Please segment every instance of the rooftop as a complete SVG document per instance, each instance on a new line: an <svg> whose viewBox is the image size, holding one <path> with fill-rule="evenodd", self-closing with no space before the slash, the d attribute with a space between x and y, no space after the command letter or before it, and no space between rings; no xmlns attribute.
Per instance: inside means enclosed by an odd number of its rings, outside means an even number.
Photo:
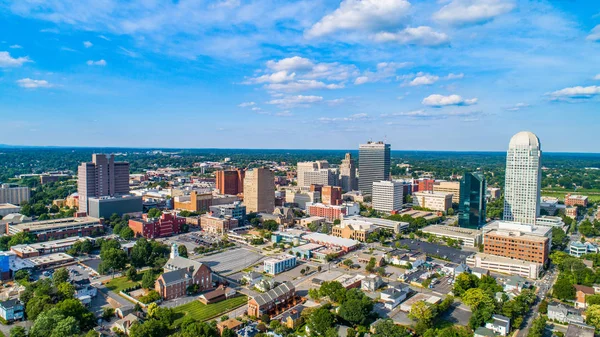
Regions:
<svg viewBox="0 0 600 337"><path fill-rule="evenodd" d="M69 218L56 219L39 221L15 224L10 227L22 231L27 230L31 230L36 231L70 226L83 225L100 224L100 220L96 218L90 217L82 217L78 218L73 217Z"/></svg>
<svg viewBox="0 0 600 337"><path fill-rule="evenodd" d="M481 235L482 231L473 229L457 227L446 226L442 225L431 225L423 228L422 231L426 233L428 232L434 234L454 236L461 236L471 238L475 238Z"/></svg>
<svg viewBox="0 0 600 337"><path fill-rule="evenodd" d="M540 142L537 136L531 132L527 131L521 131L512 137L509 144L509 148L521 147L526 146L524 147L529 147L540 148Z"/></svg>
<svg viewBox="0 0 600 337"><path fill-rule="evenodd" d="M8 203L0 203L0 209L9 209L20 208L19 206Z"/></svg>
<svg viewBox="0 0 600 337"><path fill-rule="evenodd" d="M264 260L264 263L275 263L286 260L291 259L296 257L293 255L287 254L283 254L281 255L275 256L268 259Z"/></svg>
<svg viewBox="0 0 600 337"><path fill-rule="evenodd" d="M479 258L483 261L487 261L495 263L500 263L514 265L520 265L528 268L532 265L539 265L539 264L532 262L504 257L489 254L485 253L477 253L470 256Z"/></svg>
<svg viewBox="0 0 600 337"><path fill-rule="evenodd" d="M496 220L489 223L482 228L483 233L493 230L499 230L516 231L520 232L524 234L529 234L537 236L549 236L553 228L545 226L539 226L524 224L518 222L504 221L500 220Z"/></svg>
<svg viewBox="0 0 600 337"><path fill-rule="evenodd" d="M594 331L595 331L594 327L579 323L572 323L570 324L569 324L566 332L565 337L594 337Z"/></svg>
<svg viewBox="0 0 600 337"><path fill-rule="evenodd" d="M348 248L356 246L360 244L358 241L350 239L341 238L325 234L319 233L312 233L306 234L303 238L307 240L312 241L338 246L344 247L348 247Z"/></svg>
<svg viewBox="0 0 600 337"><path fill-rule="evenodd" d="M55 253L57 254L52 254L41 256L34 257L27 259L35 265L38 266L42 265L60 263L74 260L74 258L70 255L63 253Z"/></svg>

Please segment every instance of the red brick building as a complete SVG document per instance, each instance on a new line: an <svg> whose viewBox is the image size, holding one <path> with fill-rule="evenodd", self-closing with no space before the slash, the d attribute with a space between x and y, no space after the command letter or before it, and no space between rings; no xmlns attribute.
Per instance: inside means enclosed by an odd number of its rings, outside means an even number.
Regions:
<svg viewBox="0 0 600 337"><path fill-rule="evenodd" d="M238 169L236 170L230 170L216 171L215 175L216 177L216 188L219 189L221 194L227 194L236 195L243 192L243 184L245 173L243 170Z"/></svg>
<svg viewBox="0 0 600 337"><path fill-rule="evenodd" d="M184 224L186 223L186 219L182 217L178 217L173 213L164 213L158 218L148 218L146 213L144 214L142 219L129 219L129 226L134 232L136 236L141 236L147 238L152 238L165 237L180 233Z"/></svg>
<svg viewBox="0 0 600 337"><path fill-rule="evenodd" d="M260 317L264 314L275 315L280 314L291 306L296 304L295 286L291 282L287 281L272 289L267 292L254 297L250 298L248 302L248 316Z"/></svg>
<svg viewBox="0 0 600 337"><path fill-rule="evenodd" d="M415 189L413 189L413 192L417 192L417 191L421 192L426 191L433 191L433 186L436 180L432 179L420 179L416 181L415 182Z"/></svg>
<svg viewBox="0 0 600 337"><path fill-rule="evenodd" d="M205 291L213 288L212 275L212 271L207 265L194 260L181 257L178 254L178 247L174 243L171 248L171 253L170 258L164 266L164 273L158 277L155 283L155 289L161 296L163 300L169 300L181 297L186 296L188 287L197 284L200 291Z"/></svg>
<svg viewBox="0 0 600 337"><path fill-rule="evenodd" d="M343 201L342 198L342 191L341 187L331 186L324 186L322 187L321 196L321 200L323 204L330 205L341 205Z"/></svg>
<svg viewBox="0 0 600 337"><path fill-rule="evenodd" d="M307 211L310 216L316 216L325 218L329 221L333 221L337 219L341 219L343 215L345 215L346 211L344 207L339 206L335 206L320 204L313 204L307 206Z"/></svg>
<svg viewBox="0 0 600 337"><path fill-rule="evenodd" d="M579 195L575 195L567 194L565 197L565 202L564 200L565 205L570 206L578 206L587 207L588 203L588 198L587 196Z"/></svg>

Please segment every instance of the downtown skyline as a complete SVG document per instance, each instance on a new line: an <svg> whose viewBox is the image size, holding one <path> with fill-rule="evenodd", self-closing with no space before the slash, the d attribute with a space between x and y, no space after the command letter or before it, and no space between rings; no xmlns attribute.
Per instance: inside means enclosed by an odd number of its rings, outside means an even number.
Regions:
<svg viewBox="0 0 600 337"><path fill-rule="evenodd" d="M600 91L600 61L595 57L600 51L600 14L591 2L468 0L410 2L405 0L365 1L281 2L228 0L219 2L177 1L166 3L135 1L127 5L113 0L104 2L24 1L0 3L0 17L7 29L0 32L0 124L4 125L0 144L46 146L196 148L353 149L368 140L386 140L394 150L505 151L507 140L518 131L529 130L541 137L546 152L598 152L594 131L599 119L596 113Z"/></svg>

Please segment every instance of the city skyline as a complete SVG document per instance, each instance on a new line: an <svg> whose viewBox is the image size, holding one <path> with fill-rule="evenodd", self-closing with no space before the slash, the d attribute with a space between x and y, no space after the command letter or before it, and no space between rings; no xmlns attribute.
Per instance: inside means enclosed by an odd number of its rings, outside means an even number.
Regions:
<svg viewBox="0 0 600 337"><path fill-rule="evenodd" d="M597 152L594 126L599 121L595 112L600 94L600 63L595 56L600 52L600 14L591 2L480 0L409 1L405 0L325 1L317 3L225 0L213 2L176 1L163 4L112 0L101 3L24 1L0 3L0 15L6 28L0 34L0 122L4 127L1 144L45 146L204 148L239 148L240 138L247 148L351 149L368 139L384 139L398 150L504 151L506 139L522 130L529 130L545 140L545 149L550 152ZM165 133L177 130L177 137L147 137L152 133ZM283 132L289 136L275 144L271 141ZM330 134L326 145L321 141L323 134Z"/></svg>

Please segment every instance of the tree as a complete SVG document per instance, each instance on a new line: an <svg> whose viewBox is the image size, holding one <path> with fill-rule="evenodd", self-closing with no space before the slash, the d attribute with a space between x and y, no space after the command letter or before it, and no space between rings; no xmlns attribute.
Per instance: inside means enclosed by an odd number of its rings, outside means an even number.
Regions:
<svg viewBox="0 0 600 337"><path fill-rule="evenodd" d="M35 320L43 312L49 310L52 306L52 302L50 297L47 295L38 296L37 294L33 297L26 303L25 313L26 312L28 320Z"/></svg>
<svg viewBox="0 0 600 337"><path fill-rule="evenodd" d="M471 307L472 311L482 307L495 307L495 300L487 293L483 290L479 288L473 288L468 290L463 294L462 299L465 304Z"/></svg>
<svg viewBox="0 0 600 337"><path fill-rule="evenodd" d="M54 329L58 324L61 321L66 317L56 309L52 309L42 313L36 318L34 323L29 332L29 337L46 337L51 336ZM72 325L77 326L77 323Z"/></svg>
<svg viewBox="0 0 600 337"><path fill-rule="evenodd" d="M110 321L111 318L115 316L115 309L110 307L105 307L103 310L102 315L102 319L105 321Z"/></svg>
<svg viewBox="0 0 600 337"><path fill-rule="evenodd" d="M591 305L586 309L585 313L586 319L586 323L590 325L595 327L596 329L600 329L600 305Z"/></svg>
<svg viewBox="0 0 600 337"><path fill-rule="evenodd" d="M30 272L24 269L22 269L15 272L14 277L15 280L20 283L24 281L29 281L30 277Z"/></svg>
<svg viewBox="0 0 600 337"><path fill-rule="evenodd" d="M571 300L575 299L575 295L576 291L569 277L562 272L557 279L553 287L553 295L559 299L564 300Z"/></svg>
<svg viewBox="0 0 600 337"><path fill-rule="evenodd" d="M371 337L407 337L412 335L405 328L397 325L390 319L386 319L377 323L374 327L375 332Z"/></svg>
<svg viewBox="0 0 600 337"><path fill-rule="evenodd" d="M95 315L84 306L79 300L75 299L68 299L58 303L55 308L61 312L64 316L69 317L74 317L79 325L79 327L82 331L86 331L92 328L96 325L96 319Z"/></svg>
<svg viewBox="0 0 600 337"><path fill-rule="evenodd" d="M373 308L373 304L370 299L365 296L361 299L349 299L342 303L339 309L339 316L343 319L355 325L364 325L370 313Z"/></svg>
<svg viewBox="0 0 600 337"><path fill-rule="evenodd" d="M307 324L310 330L311 336L321 336L325 335L328 329L334 325L335 320L333 315L326 307L322 307L315 310L308 320Z"/></svg>
<svg viewBox="0 0 600 337"><path fill-rule="evenodd" d="M544 316L540 316L534 320L527 336L528 337L542 337L544 333L544 331L546 327L546 319Z"/></svg>
<svg viewBox="0 0 600 337"><path fill-rule="evenodd" d="M133 230L129 227L124 227L119 233L120 237L126 240L130 240L134 238L135 234Z"/></svg>
<svg viewBox="0 0 600 337"><path fill-rule="evenodd" d="M120 235L121 231L125 228L119 223L117 223L113 228L113 233L117 235Z"/></svg>
<svg viewBox="0 0 600 337"><path fill-rule="evenodd" d="M78 323L74 317L67 317L57 322L50 337L62 337L75 336L79 334L80 330Z"/></svg>
<svg viewBox="0 0 600 337"><path fill-rule="evenodd" d="M110 271L117 271L122 270L126 267L128 260L127 254L123 250L115 248L109 248L109 249L101 251L101 259L102 261L99 268L102 269L103 273L106 273Z"/></svg>
<svg viewBox="0 0 600 337"><path fill-rule="evenodd" d="M62 300L74 298L75 292L75 288L72 284L67 282L62 282L64 283L60 283L57 287L57 292Z"/></svg>
<svg viewBox="0 0 600 337"><path fill-rule="evenodd" d="M539 313L543 314L547 314L548 308L548 301L544 300L542 300L538 308ZM600 304L599 302L598 304Z"/></svg>
<svg viewBox="0 0 600 337"><path fill-rule="evenodd" d="M161 216L162 212L157 208L153 208L149 210L147 215L149 219L150 218L156 218Z"/></svg>
<svg viewBox="0 0 600 337"><path fill-rule="evenodd" d="M131 254L131 262L134 267L140 268L147 265L151 265L148 262L151 257L152 253L152 247L150 243L144 238L140 238L135 244L132 249Z"/></svg>
<svg viewBox="0 0 600 337"><path fill-rule="evenodd" d="M350 267L353 265L353 261L350 259L346 259L342 262L345 266Z"/></svg>
<svg viewBox="0 0 600 337"><path fill-rule="evenodd" d="M188 253L187 248L185 245L181 245L179 246L178 247L178 252L179 256L187 258L188 257Z"/></svg>
<svg viewBox="0 0 600 337"><path fill-rule="evenodd" d="M234 331L228 328L224 328L222 332L221 337L237 337L237 333Z"/></svg>
<svg viewBox="0 0 600 337"><path fill-rule="evenodd" d="M127 269L126 276L127 278L132 281L137 281L138 277L137 268L133 266L131 266Z"/></svg>
<svg viewBox="0 0 600 337"><path fill-rule="evenodd" d="M434 315L430 307L423 301L418 301L413 304L409 313L408 317L413 320L424 324L429 327L433 321Z"/></svg>
<svg viewBox="0 0 600 337"><path fill-rule="evenodd" d="M69 272L64 268L58 268L60 269L56 269L52 277L52 278L54 285L57 285L61 283L67 282L69 278Z"/></svg>
<svg viewBox="0 0 600 337"><path fill-rule="evenodd" d="M10 330L10 337L27 337L27 332L25 328L21 326L16 326Z"/></svg>
<svg viewBox="0 0 600 337"><path fill-rule="evenodd" d="M454 285L453 290L454 295L461 297L463 293L472 288L477 287L478 281L477 276L464 272L456 277L456 280Z"/></svg>
<svg viewBox="0 0 600 337"><path fill-rule="evenodd" d="M142 287L148 289L152 289L154 288L155 280L153 275L151 271L146 271L143 276L142 279L141 283Z"/></svg>

